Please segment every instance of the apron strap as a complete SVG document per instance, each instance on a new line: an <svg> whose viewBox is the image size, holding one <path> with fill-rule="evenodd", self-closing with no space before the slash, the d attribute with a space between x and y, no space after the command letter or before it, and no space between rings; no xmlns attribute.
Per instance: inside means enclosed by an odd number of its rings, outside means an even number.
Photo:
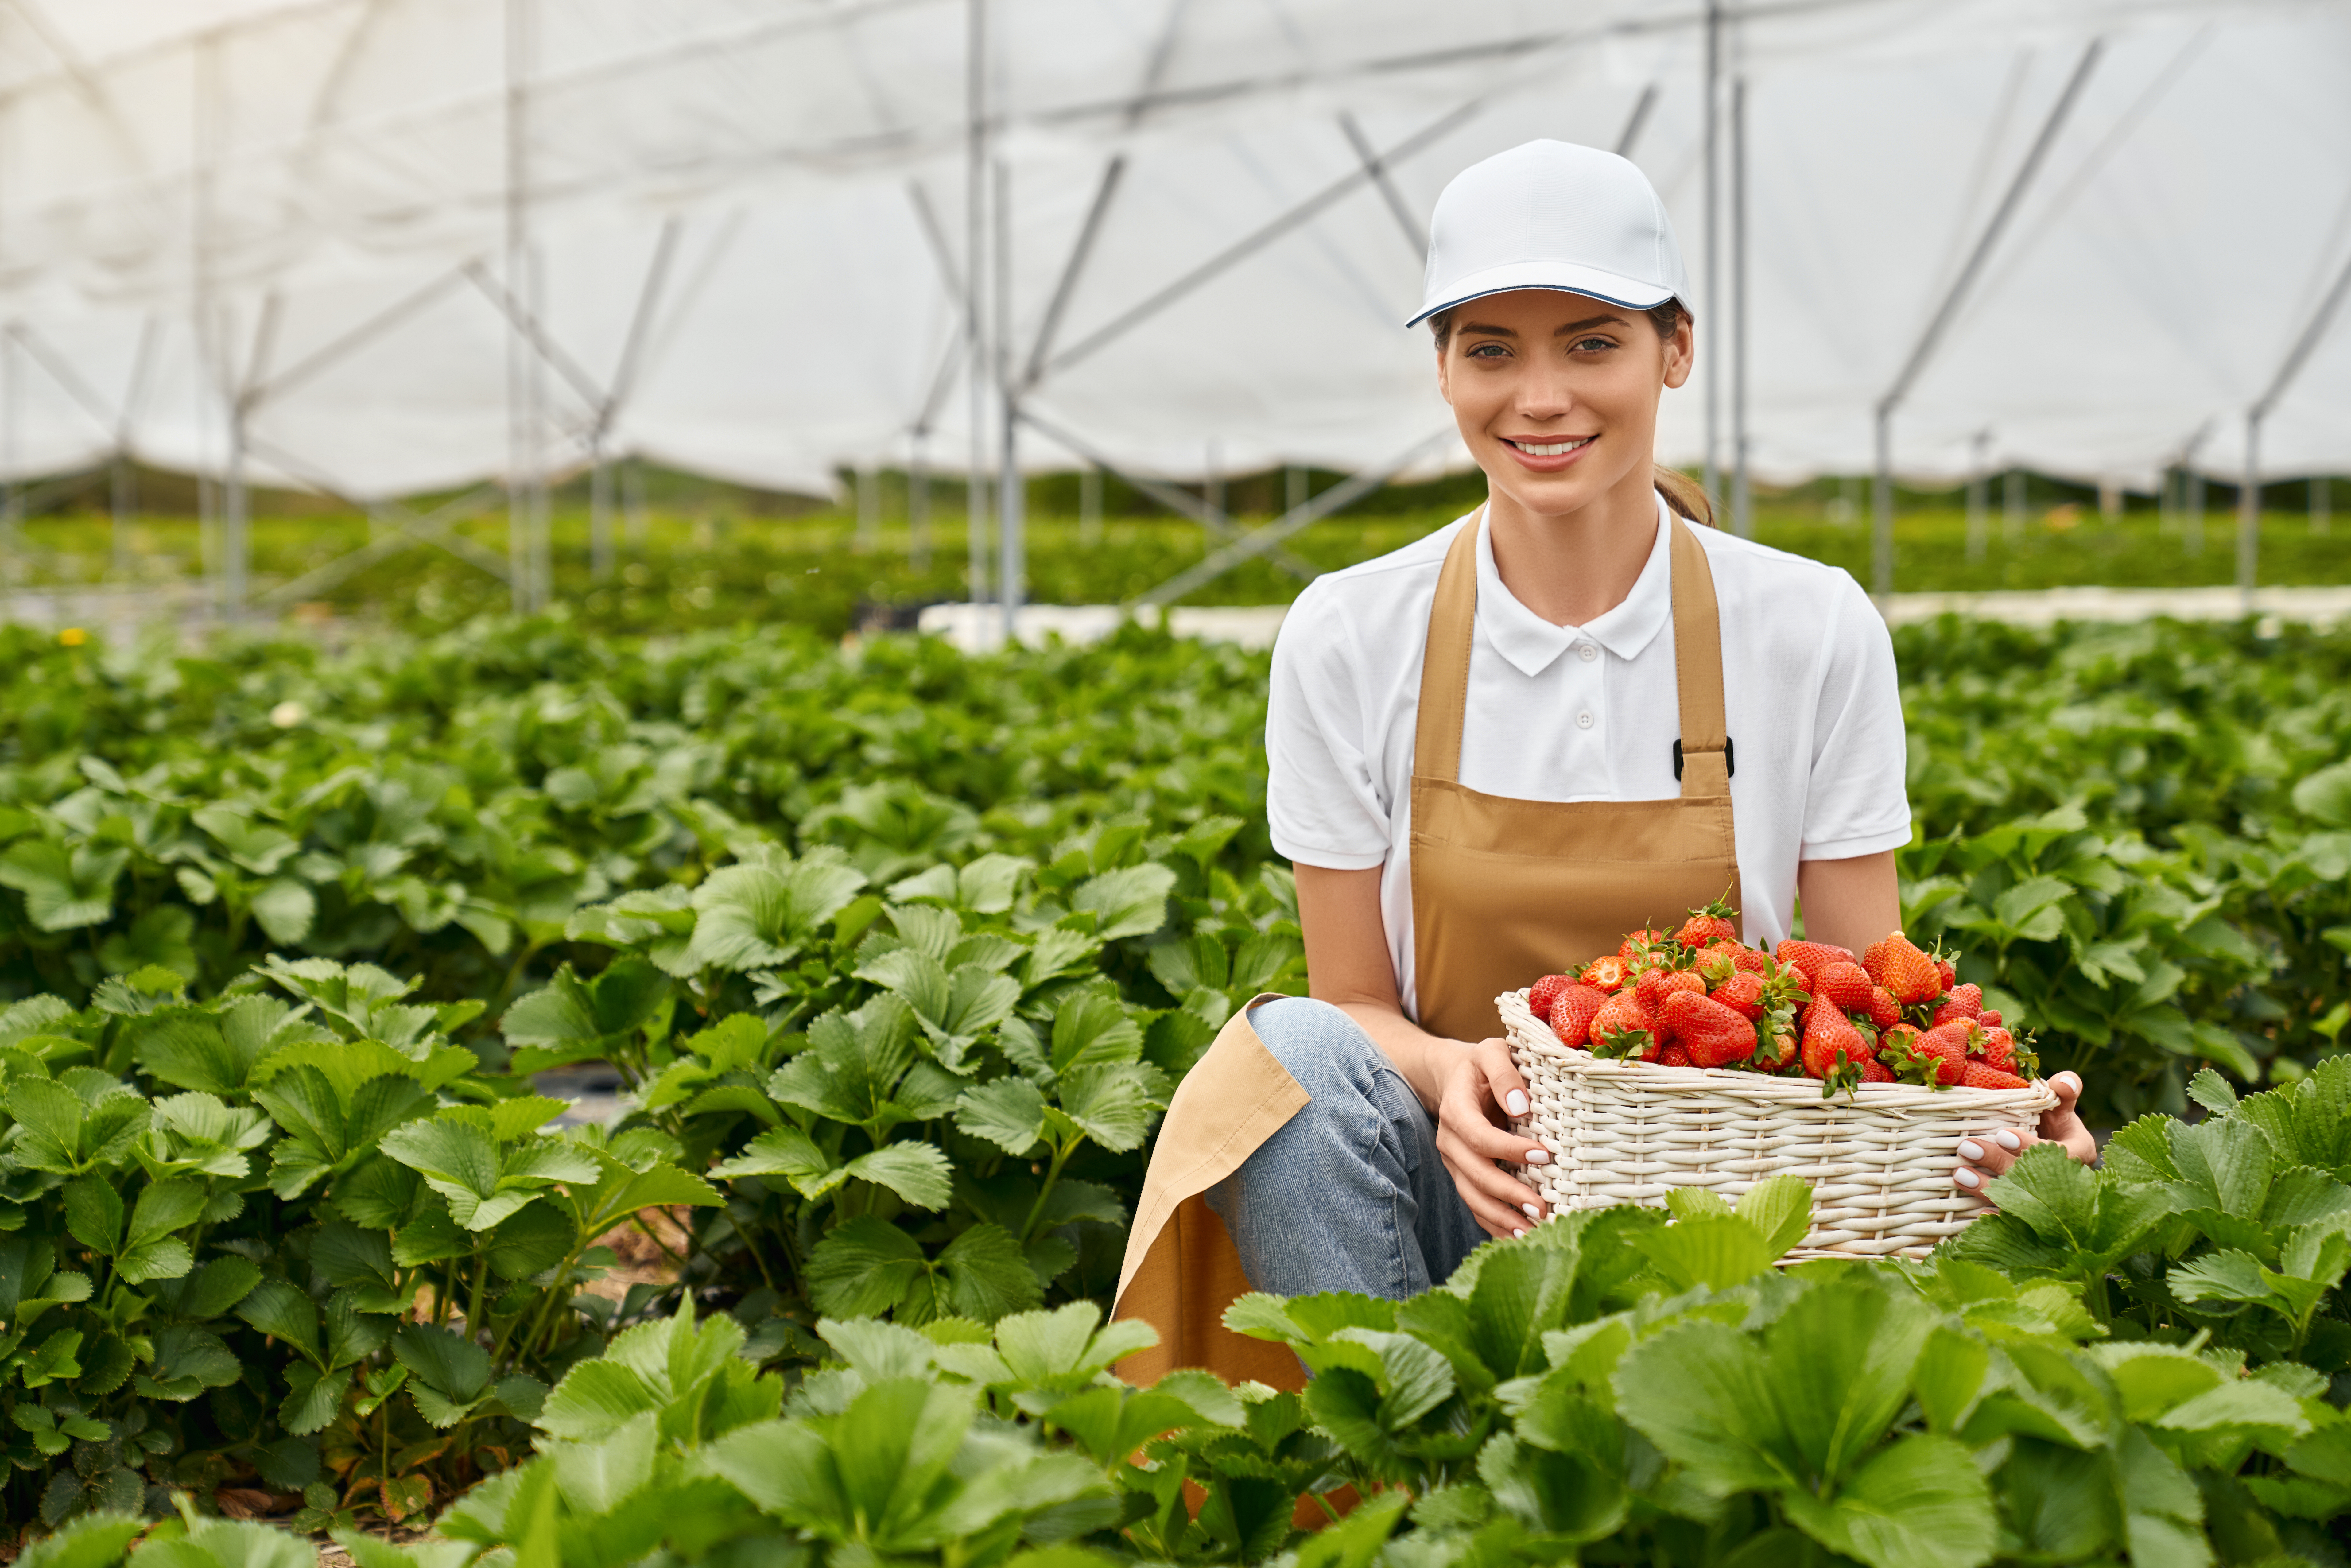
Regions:
<svg viewBox="0 0 2351 1568"><path fill-rule="evenodd" d="M1681 740L1681 792L1683 799L1719 799L1729 794L1719 612L1710 564L1690 524L1669 515L1672 593ZM1486 512L1483 507L1457 535L1444 559L1429 619L1416 719L1414 777L1458 783L1477 595L1477 548Z"/></svg>
<svg viewBox="0 0 2351 1568"><path fill-rule="evenodd" d="M1729 794L1720 640L1717 596L1707 555L1691 525L1677 517L1668 517L1673 534L1671 544L1672 618L1675 631L1680 729L1681 793L1684 800L1722 798Z"/></svg>
<svg viewBox="0 0 2351 1568"><path fill-rule="evenodd" d="M1413 776L1458 783L1478 587L1477 553L1479 532L1485 522L1484 507L1458 533L1444 559L1429 619L1419 693Z"/></svg>

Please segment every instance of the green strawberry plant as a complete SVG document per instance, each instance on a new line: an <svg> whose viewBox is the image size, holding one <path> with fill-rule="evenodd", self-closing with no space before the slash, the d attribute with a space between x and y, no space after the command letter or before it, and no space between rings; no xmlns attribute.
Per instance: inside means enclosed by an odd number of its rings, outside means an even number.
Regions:
<svg viewBox="0 0 2351 1568"><path fill-rule="evenodd" d="M91 1509L158 1509L174 1488L206 1493L242 1476L282 1490L325 1488L330 1514L363 1498L382 1517L403 1518L512 1458L524 1422L565 1365L601 1348L610 1320L571 1305L612 1260L596 1240L645 1208L716 1204L716 1191L682 1168L657 1133L539 1132L562 1105L481 1073L476 1055L447 1040L479 1006L411 1002L411 986L373 967L310 959L269 961L209 1001L190 998L179 976L152 967L105 982L80 1011L49 999L10 1009L0 1069L0 1403L12 1470L10 1516L55 1525Z"/></svg>

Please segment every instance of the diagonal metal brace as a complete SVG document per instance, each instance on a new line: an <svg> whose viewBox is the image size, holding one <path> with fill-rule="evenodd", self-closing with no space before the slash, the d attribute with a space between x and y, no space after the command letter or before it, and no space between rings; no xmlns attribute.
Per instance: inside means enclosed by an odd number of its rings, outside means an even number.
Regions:
<svg viewBox="0 0 2351 1568"><path fill-rule="evenodd" d="M1052 423L1037 417L1026 404L1017 406L1014 416L1050 440L1117 476L1162 505L1193 519L1220 540L1232 540L1240 531L1227 514L1176 486L1126 472L1089 444ZM1311 580L1321 570L1286 550L1272 553L1273 564L1302 580Z"/></svg>
<svg viewBox="0 0 2351 1568"><path fill-rule="evenodd" d="M1457 428L1450 425L1432 434L1380 467L1363 471L1269 523L1228 543L1183 572L1127 602L1127 607L1169 604L1256 556L1268 553L1291 535L1360 498L1426 455L1458 438Z"/></svg>

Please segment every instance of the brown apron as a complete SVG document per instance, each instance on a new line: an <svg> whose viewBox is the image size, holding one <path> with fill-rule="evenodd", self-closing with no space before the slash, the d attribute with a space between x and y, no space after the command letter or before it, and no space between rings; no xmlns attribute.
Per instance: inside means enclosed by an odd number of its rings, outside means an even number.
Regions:
<svg viewBox="0 0 2351 1568"><path fill-rule="evenodd" d="M1669 922L1719 896L1740 902L1728 768L1719 620L1709 563L1688 523L1672 519L1671 588L1683 759L1680 797L1642 801L1541 802L1484 795L1458 779L1477 591L1477 540L1482 517L1458 533L1442 568L1431 612L1416 716L1410 847L1418 1023L1439 1037L1475 1041L1499 1033L1496 996L1616 947L1630 929ZM1287 1349L1224 1328L1223 1311L1249 1287L1228 1233L1203 1198L1310 1100L1257 1037L1243 1008L1179 1085L1157 1137L1127 1249L1113 1316L1143 1319L1158 1329L1159 1343L1120 1362L1120 1375L1141 1386L1178 1367L1205 1367L1231 1382L1252 1378L1281 1389L1303 1386L1303 1370Z"/></svg>

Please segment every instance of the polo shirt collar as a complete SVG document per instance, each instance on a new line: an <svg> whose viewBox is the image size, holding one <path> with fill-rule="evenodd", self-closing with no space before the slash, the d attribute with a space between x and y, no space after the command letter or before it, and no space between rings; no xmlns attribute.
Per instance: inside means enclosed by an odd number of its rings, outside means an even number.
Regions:
<svg viewBox="0 0 2351 1568"><path fill-rule="evenodd" d="M1478 626L1491 646L1524 675L1538 676L1579 641L1593 641L1618 659L1631 660L1643 651L1669 620L1671 604L1669 513L1659 497L1657 530L1650 555L1625 600L1583 627L1552 625L1520 602L1501 581L1495 561L1484 509L1477 517Z"/></svg>

